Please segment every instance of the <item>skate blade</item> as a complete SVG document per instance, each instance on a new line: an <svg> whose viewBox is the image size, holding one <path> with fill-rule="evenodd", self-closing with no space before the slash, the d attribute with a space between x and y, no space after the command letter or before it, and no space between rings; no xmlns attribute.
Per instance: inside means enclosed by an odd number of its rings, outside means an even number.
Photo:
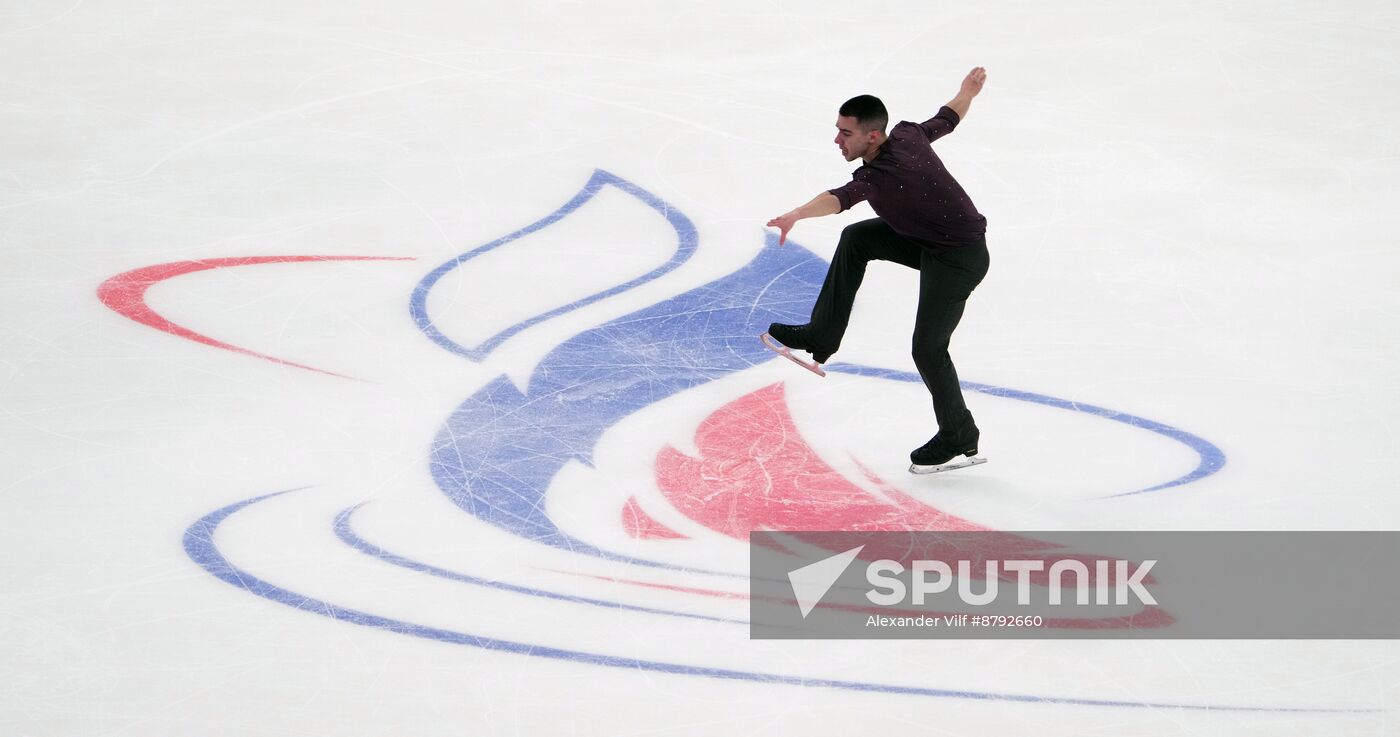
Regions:
<svg viewBox="0 0 1400 737"><path fill-rule="evenodd" d="M765 332L759 336L765 347L823 378L827 375L818 363L804 361L793 355L790 349L778 342Z"/></svg>
<svg viewBox="0 0 1400 737"><path fill-rule="evenodd" d="M986 463L988 459L980 456L972 457L939 465L933 465L925 466L910 464L909 471L911 474L922 475L932 474L980 465Z"/></svg>

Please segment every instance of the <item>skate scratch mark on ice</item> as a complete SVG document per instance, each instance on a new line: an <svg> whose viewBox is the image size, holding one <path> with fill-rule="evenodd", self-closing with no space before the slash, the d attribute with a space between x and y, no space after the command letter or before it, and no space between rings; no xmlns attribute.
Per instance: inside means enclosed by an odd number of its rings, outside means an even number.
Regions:
<svg viewBox="0 0 1400 737"><path fill-rule="evenodd" d="M746 318L748 321L752 321L754 314L763 304L763 298L770 288L783 277L788 275L792 271L802 266L802 264L796 264L773 276L757 293L754 298L752 306ZM767 236L769 246L775 246L777 237L769 232Z"/></svg>
<svg viewBox="0 0 1400 737"><path fill-rule="evenodd" d="M451 248L453 244L452 240L439 220L416 198L378 172L370 172L373 176L385 185L396 192L426 219L438 233L444 244Z"/></svg>
<svg viewBox="0 0 1400 737"><path fill-rule="evenodd" d="M219 526L233 514L249 506L288 492L277 492L230 504L197 520L184 532L183 547L190 559L220 580L273 602L354 625L369 627L443 643L620 669L809 688L817 688L926 697L1010 702L1044 705L1070 705L1111 708L1172 709L1212 712L1239 712L1293 714L1346 714L1377 713L1380 709L1353 709L1241 706L1218 704L1189 704L1047 696L1028 694L948 689L814 678L777 673L756 672L656 661L518 642L409 622L338 605L298 593L263 580L229 562L214 541Z"/></svg>
<svg viewBox="0 0 1400 737"><path fill-rule="evenodd" d="M267 355L211 338L167 319L148 305L145 298L148 290L159 283L182 275L221 268L249 265L291 263L348 261L412 261L411 257L344 256L306 255L302 256L271 256L218 258L173 262L144 267L119 274L106 280L98 287L97 295L104 305L118 314L143 325L201 344L273 362L279 364L342 378L353 378L344 375Z"/></svg>

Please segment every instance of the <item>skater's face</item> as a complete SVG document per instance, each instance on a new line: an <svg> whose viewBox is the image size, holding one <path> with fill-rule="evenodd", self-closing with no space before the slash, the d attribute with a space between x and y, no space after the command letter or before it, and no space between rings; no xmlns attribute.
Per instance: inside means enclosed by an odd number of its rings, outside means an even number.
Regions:
<svg viewBox="0 0 1400 737"><path fill-rule="evenodd" d="M868 155L872 155L882 141L883 136L879 130L863 130L859 122L855 117L839 116L836 122L836 126L838 130L835 141L846 161L853 161L858 158L864 158Z"/></svg>

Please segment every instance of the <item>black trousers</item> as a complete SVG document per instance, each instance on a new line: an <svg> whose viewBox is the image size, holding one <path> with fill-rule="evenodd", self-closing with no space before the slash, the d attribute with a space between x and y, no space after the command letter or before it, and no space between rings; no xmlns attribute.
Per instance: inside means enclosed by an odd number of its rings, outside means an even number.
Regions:
<svg viewBox="0 0 1400 737"><path fill-rule="evenodd" d="M920 291L911 351L921 378L930 392L940 435L954 445L975 441L979 433L962 395L957 374L948 351L950 339L963 314L968 297L984 277L990 264L985 238L963 246L943 248L924 245L896 234L882 219L874 218L845 227L810 318L812 344L835 353L847 328L854 301L870 260L892 261L920 271Z"/></svg>

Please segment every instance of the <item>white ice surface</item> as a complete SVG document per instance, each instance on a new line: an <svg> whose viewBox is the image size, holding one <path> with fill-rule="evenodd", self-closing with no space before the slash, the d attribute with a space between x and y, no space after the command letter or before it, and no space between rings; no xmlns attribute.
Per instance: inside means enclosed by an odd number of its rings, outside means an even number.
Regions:
<svg viewBox="0 0 1400 737"><path fill-rule="evenodd" d="M14 0L0 10L0 687L0 735L810 735L1377 736L1400 733L1400 647L1389 641L751 642L743 625L563 603L394 568L346 547L330 529L336 512L364 501L354 529L383 546L467 576L742 621L743 602L596 581L614 568L483 526L450 503L428 475L428 449L453 407L501 374L525 388L538 361L566 338L742 268L764 243L763 222L848 177L831 139L836 105L858 92L882 95L896 119L930 117L975 64L990 74L966 121L935 148L988 217L992 270L973 298L953 349L963 379L1110 407L1200 434L1229 456L1222 472L1177 489L1111 500L1102 497L1189 470L1193 458L1154 436L1027 404L970 393L992 464L934 481L901 477L905 452L925 439L931 420L916 390L834 374L825 384L779 359L640 412L603 435L592 466L568 465L547 502L560 524L597 545L649 550L616 527L618 505L634 494L653 517L694 538L656 555L734 571L744 547L665 507L650 462L666 445L690 454L696 424L727 397L786 380L797 426L836 469L859 481L861 464L916 498L995 529L1393 530L1400 526L1400 259L1395 250L1400 194L1400 8L1384 2L834 4L823 2L237 2ZM695 222L699 249L689 262L653 282L525 329L478 363L429 342L409 317L409 294L433 267L539 220L602 168L664 199ZM668 257L665 221L610 189L571 218L446 280L429 305L445 333L465 344L648 270ZM237 565L307 596L422 625L618 657L809 677L1055 698L1363 710L1355 713L1127 708L869 693L607 667L434 641L298 611L226 584L193 563L180 545L184 529L213 510L263 493L303 488L230 517L217 542ZM202 258L301 254L394 256L415 260L243 266L191 274L152 287L147 302L170 320L232 344L353 380L203 346L124 319L97 301L98 284L131 268ZM915 283L912 272L872 266L841 359L907 370ZM828 257L843 225L871 215L866 209L798 224L792 239ZM743 591L742 579L652 573L654 583ZM545 265L533 274L511 265L523 253Z"/></svg>

